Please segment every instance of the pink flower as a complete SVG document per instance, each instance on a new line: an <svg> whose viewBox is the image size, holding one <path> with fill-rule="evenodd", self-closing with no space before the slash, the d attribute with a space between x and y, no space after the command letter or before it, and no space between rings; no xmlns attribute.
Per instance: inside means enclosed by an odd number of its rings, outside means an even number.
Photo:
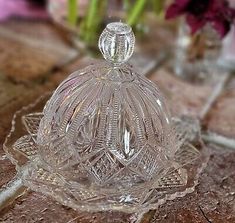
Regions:
<svg viewBox="0 0 235 223"><path fill-rule="evenodd" d="M33 18L41 18L43 19L48 18L48 15L45 8L43 6L43 1L37 0L12 0L0 0L0 21L2 21L14 16L24 17Z"/></svg>
<svg viewBox="0 0 235 223"><path fill-rule="evenodd" d="M226 0L175 0L168 8L166 12L166 19L171 19L182 15L186 15L186 21L191 29L192 33L196 32L202 28L208 23L210 23L214 29L218 32L222 39L229 31L234 21L235 13L235 9L231 8Z"/></svg>

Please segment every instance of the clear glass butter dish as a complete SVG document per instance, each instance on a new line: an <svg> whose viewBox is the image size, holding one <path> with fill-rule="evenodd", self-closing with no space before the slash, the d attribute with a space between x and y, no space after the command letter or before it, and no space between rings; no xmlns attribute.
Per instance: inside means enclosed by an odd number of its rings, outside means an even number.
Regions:
<svg viewBox="0 0 235 223"><path fill-rule="evenodd" d="M135 40L131 27L120 22L109 23L99 38L99 47L105 59L102 63L89 66L72 74L62 82L52 95L38 101L34 104L24 108L15 115L12 130L5 141L4 148L8 156L16 165L22 179L23 184L31 189L48 195L65 205L81 211L118 211L130 213L141 212L156 208L167 200L182 196L194 190L200 172L205 162L205 157L201 151L202 145L196 142L201 132L196 124L185 120L172 118L168 111L165 100L157 86L140 74L127 62L133 53Z"/></svg>

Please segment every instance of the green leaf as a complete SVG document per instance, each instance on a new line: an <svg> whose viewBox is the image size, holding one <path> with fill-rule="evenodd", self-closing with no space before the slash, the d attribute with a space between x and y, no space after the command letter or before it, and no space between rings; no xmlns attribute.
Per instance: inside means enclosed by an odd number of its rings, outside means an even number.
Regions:
<svg viewBox="0 0 235 223"><path fill-rule="evenodd" d="M153 8L153 9L156 14L157 15L161 14L163 10L164 6L164 0L152 0Z"/></svg>
<svg viewBox="0 0 235 223"><path fill-rule="evenodd" d="M68 23L71 25L76 26L78 13L78 9L77 0L67 0L68 2L67 6L68 8Z"/></svg>
<svg viewBox="0 0 235 223"><path fill-rule="evenodd" d="M127 23L132 26L136 24L140 15L141 15L144 10L146 2L148 1L145 0L137 0L137 1L134 6L127 18Z"/></svg>

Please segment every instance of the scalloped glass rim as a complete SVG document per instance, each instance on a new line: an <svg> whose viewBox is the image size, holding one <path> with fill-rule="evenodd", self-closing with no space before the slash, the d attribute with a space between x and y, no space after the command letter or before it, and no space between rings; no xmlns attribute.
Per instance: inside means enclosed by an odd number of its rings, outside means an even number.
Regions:
<svg viewBox="0 0 235 223"><path fill-rule="evenodd" d="M176 198L185 196L185 195L194 191L195 187L198 183L198 179L201 172L207 164L208 158L209 156L206 148L200 139L200 132L196 132L192 130L196 125L196 130L198 123L193 123L190 118L183 119L173 118L179 138L183 138L181 148L178 152L178 156L175 158L181 165L169 172L156 183L156 187L146 192L146 197L136 207L126 205L114 206L109 205L100 207L99 202L98 204L92 203L82 203L82 200L78 201L68 189L63 187L63 179L57 178L57 176L48 175L46 179L53 179L49 184L45 182L45 178L40 179L37 174L50 174L36 165L35 162L30 162L29 158L32 154L27 157L24 152L15 149L13 145L20 137L29 135L33 139L34 133L25 127L25 116L30 115L28 116L36 115L40 116L45 104L52 94L49 92L39 98L33 103L16 112L12 121L12 127L4 143L3 147L7 156L16 167L17 171L21 174L24 184L34 190L45 194L51 196L59 202L76 210L83 211L90 211L94 212L111 210L116 211L120 211L128 213L138 212L139 213L145 212L151 209L157 209L159 205L163 204L168 200L173 200ZM187 174L187 179L183 178L179 185L169 185L168 179L172 180L171 176L178 172L179 176L184 176L186 170ZM188 152L194 154L192 158L187 157ZM50 184L53 180L57 184ZM57 185L62 182L62 186Z"/></svg>

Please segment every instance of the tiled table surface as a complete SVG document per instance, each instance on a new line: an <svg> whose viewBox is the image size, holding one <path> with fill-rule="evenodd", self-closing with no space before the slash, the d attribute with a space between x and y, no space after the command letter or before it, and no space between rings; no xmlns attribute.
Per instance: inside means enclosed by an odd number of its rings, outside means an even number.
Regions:
<svg viewBox="0 0 235 223"><path fill-rule="evenodd" d="M33 101L45 92L52 90L70 73L91 63L90 57L79 54L67 41L64 35L49 22L12 21L0 25L0 154L0 187L6 185L15 175L15 167L5 158L2 145L11 125L11 119L15 111ZM210 143L207 145L211 153L211 157L207 166L200 177L199 184L193 193L181 198L168 202L155 211L151 211L143 217L142 222L148 223L152 222L171 223L200 223L206 222L221 223L231 223L235 221L235 150ZM170 105L173 115L189 114L197 118L204 107L207 99L213 90L211 86L192 85L174 76L163 66L158 67L160 49L172 43L174 35L169 30L159 27L153 31L155 38L149 40L137 47L136 55L132 62L141 65L138 69L143 71L148 77L155 82L164 93ZM71 209L63 206L41 194L29 191L4 209L0 209L0 222L85 222L95 222L89 214L82 215ZM204 129L231 139L235 138L235 79L231 76L228 82L214 102L202 122ZM155 39L159 38L158 45ZM126 222L124 216L122 222Z"/></svg>

